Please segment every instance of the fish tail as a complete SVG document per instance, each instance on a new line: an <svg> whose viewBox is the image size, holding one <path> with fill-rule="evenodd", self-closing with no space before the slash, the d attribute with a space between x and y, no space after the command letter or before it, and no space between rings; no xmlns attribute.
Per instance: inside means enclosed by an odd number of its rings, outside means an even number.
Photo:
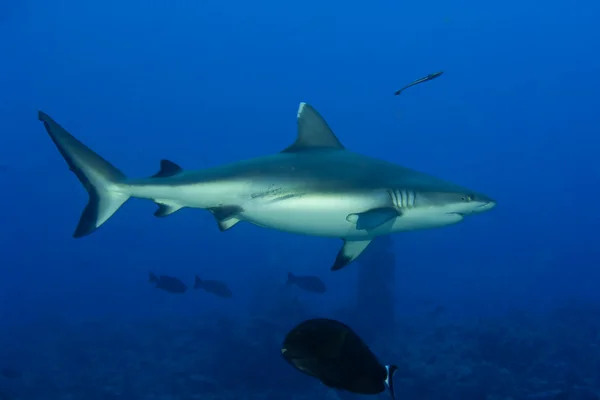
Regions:
<svg viewBox="0 0 600 400"><path fill-rule="evenodd" d="M149 275L149 283L157 283L159 280L157 276L154 273L150 272Z"/></svg>
<svg viewBox="0 0 600 400"><path fill-rule="evenodd" d="M286 283L288 285L290 285L294 283L295 276L292 274L294 273L288 272L288 277Z"/></svg>
<svg viewBox="0 0 600 400"><path fill-rule="evenodd" d="M202 279L198 276L195 276L194 287L194 289L198 289L202 287L203 283Z"/></svg>
<svg viewBox="0 0 600 400"><path fill-rule="evenodd" d="M385 382L389 390L391 399L396 400L394 388L394 380L393 382L394 375L398 368L396 365L387 365L386 369L388 373Z"/></svg>
<svg viewBox="0 0 600 400"><path fill-rule="evenodd" d="M102 225L131 197L123 189L122 183L127 179L124 174L74 137L46 114L39 110L38 117L44 124L45 129L70 168L88 192L89 199L73 235L76 239L90 234Z"/></svg>

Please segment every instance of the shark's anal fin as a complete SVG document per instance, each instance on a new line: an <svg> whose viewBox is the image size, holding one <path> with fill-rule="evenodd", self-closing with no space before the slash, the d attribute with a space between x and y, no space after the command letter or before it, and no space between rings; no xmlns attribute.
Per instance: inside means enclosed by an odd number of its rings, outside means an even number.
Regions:
<svg viewBox="0 0 600 400"><path fill-rule="evenodd" d="M338 270L344 267L356 259L368 246L371 243L372 239L355 241L348 240L344 240L344 243L337 256L333 266L331 268L332 271Z"/></svg>
<svg viewBox="0 0 600 400"><path fill-rule="evenodd" d="M237 224L241 220L236 216L244 210L238 206L224 206L222 207L216 207L208 209L213 215L217 221L218 226L220 231L225 231L231 228Z"/></svg>
<svg viewBox="0 0 600 400"><path fill-rule="evenodd" d="M299 107L297 117L297 139L293 144L282 151L284 153L291 153L316 149L334 149L343 150L344 147L323 118L313 107L306 103L302 102Z"/></svg>
<svg viewBox="0 0 600 400"><path fill-rule="evenodd" d="M160 170L156 174L152 175L152 178L164 178L174 176L184 171L180 166L173 162L168 160L164 159L160 161Z"/></svg>
<svg viewBox="0 0 600 400"><path fill-rule="evenodd" d="M349 214L346 218L347 221L356 224L356 229L370 231L376 229L389 221L402 215L399 211L390 207L388 208L375 208L362 213Z"/></svg>

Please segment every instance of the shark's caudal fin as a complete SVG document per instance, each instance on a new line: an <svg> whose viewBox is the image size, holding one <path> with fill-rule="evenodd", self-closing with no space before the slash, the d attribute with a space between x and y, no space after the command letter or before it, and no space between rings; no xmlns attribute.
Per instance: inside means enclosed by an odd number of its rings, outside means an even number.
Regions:
<svg viewBox="0 0 600 400"><path fill-rule="evenodd" d="M111 217L128 199L129 195L117 190L120 183L126 179L125 175L66 131L48 115L40 111L38 115L39 120L43 122L46 130L59 151L67 163L70 169L77 177L89 194L89 201L82 214L73 236L77 238L88 235L93 232Z"/></svg>
<svg viewBox="0 0 600 400"><path fill-rule="evenodd" d="M343 150L344 146L335 135L325 120L313 107L306 103L302 102L299 107L297 117L297 139L293 144L282 151L285 153L291 153L315 149L336 149Z"/></svg>

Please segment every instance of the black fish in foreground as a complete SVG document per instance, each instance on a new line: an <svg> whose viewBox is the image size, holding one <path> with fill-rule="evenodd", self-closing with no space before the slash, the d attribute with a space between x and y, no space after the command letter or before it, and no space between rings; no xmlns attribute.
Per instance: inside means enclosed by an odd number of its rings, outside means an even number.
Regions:
<svg viewBox="0 0 600 400"><path fill-rule="evenodd" d="M232 292L224 282L216 280L203 280L196 275L194 285L194 289L202 289L208 292L216 295L220 297L228 298L232 298Z"/></svg>
<svg viewBox="0 0 600 400"><path fill-rule="evenodd" d="M406 89L415 85L428 81L432 80L442 75L444 71L438 71L440 72L433 73L426 76L418 79L414 81L400 89L395 92L395 95L399 95Z"/></svg>
<svg viewBox="0 0 600 400"><path fill-rule="evenodd" d="M156 288L164 290L170 293L183 293L187 290L187 286L179 279L174 277L166 276L165 275L157 276L153 273L149 273L149 283L156 283Z"/></svg>
<svg viewBox="0 0 600 400"><path fill-rule="evenodd" d="M300 288L306 291L316 293L322 293L326 292L326 286L319 277L313 276L296 276L292 273L288 271L288 279L286 283L288 285L296 284Z"/></svg>
<svg viewBox="0 0 600 400"><path fill-rule="evenodd" d="M336 320L319 318L305 321L301 323L289 332L285 338L281 350L282 356L293 366L300 371L318 379L327 386L333 388L359 394L378 394L388 389L393 400L395 400L393 384L393 376L398 367L394 365L382 365L361 338L346 325Z"/></svg>

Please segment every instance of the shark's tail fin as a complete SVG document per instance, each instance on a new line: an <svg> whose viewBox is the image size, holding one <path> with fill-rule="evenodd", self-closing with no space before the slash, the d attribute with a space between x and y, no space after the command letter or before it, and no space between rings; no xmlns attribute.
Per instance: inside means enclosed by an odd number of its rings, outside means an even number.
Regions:
<svg viewBox="0 0 600 400"><path fill-rule="evenodd" d="M39 111L38 116L39 120L43 122L46 130L71 170L77 177L88 192L89 200L80 218L79 223L73 235L76 238L85 236L92 233L105 222L131 197L120 189L120 184L126 179L125 175L85 145L76 139L45 113Z"/></svg>

